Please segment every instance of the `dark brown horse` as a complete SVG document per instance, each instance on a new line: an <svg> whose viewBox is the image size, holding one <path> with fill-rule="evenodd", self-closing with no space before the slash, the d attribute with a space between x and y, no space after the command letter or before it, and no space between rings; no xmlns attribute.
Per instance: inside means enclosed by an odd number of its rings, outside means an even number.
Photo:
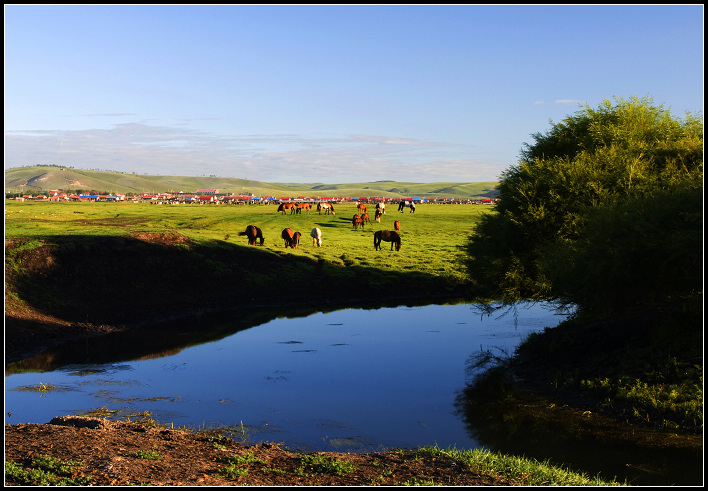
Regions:
<svg viewBox="0 0 708 491"><path fill-rule="evenodd" d="M240 232L239 235L243 236L244 235L248 237L248 245L256 245L256 238L260 239L260 245L262 246L264 242L264 237L263 237L261 229L253 225L249 225L244 232Z"/></svg>
<svg viewBox="0 0 708 491"><path fill-rule="evenodd" d="M355 230L360 226L361 226L363 230L364 226L364 222L361 217L357 214L355 214L352 219L352 224Z"/></svg>
<svg viewBox="0 0 708 491"><path fill-rule="evenodd" d="M286 228L282 231L281 236L284 241L285 245L285 247L288 247L295 248L296 246L294 238L294 231L290 228Z"/></svg>
<svg viewBox="0 0 708 491"><path fill-rule="evenodd" d="M283 212L281 213L285 214L286 210L290 210L292 214L296 212L296 204L294 203L281 203L277 210L279 212Z"/></svg>
<svg viewBox="0 0 708 491"><path fill-rule="evenodd" d="M297 248L298 244L299 246L301 235L301 233L296 231L293 235L293 244L290 246L293 248Z"/></svg>
<svg viewBox="0 0 708 491"><path fill-rule="evenodd" d="M374 232L374 242L375 250L381 250L381 241L391 242L391 251L395 247L396 251L399 251L401 246L401 239L398 233L394 231L382 230Z"/></svg>

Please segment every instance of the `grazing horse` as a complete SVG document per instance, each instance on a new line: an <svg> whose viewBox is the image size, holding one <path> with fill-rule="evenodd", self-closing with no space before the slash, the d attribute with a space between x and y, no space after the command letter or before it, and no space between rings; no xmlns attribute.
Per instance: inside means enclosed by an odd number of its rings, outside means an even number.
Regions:
<svg viewBox="0 0 708 491"><path fill-rule="evenodd" d="M396 220L394 223L394 230L397 232L401 231L400 230L400 221Z"/></svg>
<svg viewBox="0 0 708 491"><path fill-rule="evenodd" d="M282 231L281 236L284 241L285 245L285 247L288 247L295 248L296 246L294 238L294 231L290 228L286 228Z"/></svg>
<svg viewBox="0 0 708 491"><path fill-rule="evenodd" d="M240 232L239 235L244 236L244 235L248 237L248 245L256 245L256 238L260 239L260 245L262 246L264 242L264 238L261 229L253 225L249 225L244 232Z"/></svg>
<svg viewBox="0 0 708 491"><path fill-rule="evenodd" d="M313 228L310 234L313 239L313 245L317 245L317 247L321 247L322 243L322 237L321 239L322 234L321 230L318 228Z"/></svg>
<svg viewBox="0 0 708 491"><path fill-rule="evenodd" d="M383 202L378 202L376 205L376 212L380 212L381 215L385 214L385 203Z"/></svg>
<svg viewBox="0 0 708 491"><path fill-rule="evenodd" d="M391 249L392 251L395 245L396 251L399 251L401 246L401 239L398 233L394 231L382 230L374 232L374 242L375 250L381 250L381 240L391 242Z"/></svg>
<svg viewBox="0 0 708 491"><path fill-rule="evenodd" d="M303 209L306 210L307 214L310 215L311 205L310 203L298 203L296 207L296 213L299 214Z"/></svg>
<svg viewBox="0 0 708 491"><path fill-rule="evenodd" d="M379 223L380 223L381 218L382 214L381 210L377 208L375 212L375 221Z"/></svg>
<svg viewBox="0 0 708 491"><path fill-rule="evenodd" d="M290 209L292 214L296 212L296 204L294 203L281 203L277 210L278 212L282 212L284 215L286 210Z"/></svg>
<svg viewBox="0 0 708 491"><path fill-rule="evenodd" d="M414 213L415 211L415 202L411 201L404 200L399 203L398 211L402 213L403 213L404 208L408 207L409 209L410 207L410 213Z"/></svg>
<svg viewBox="0 0 708 491"><path fill-rule="evenodd" d="M359 213L363 214L367 212L367 209L365 205L366 204L360 203L357 206L357 213Z"/></svg>
<svg viewBox="0 0 708 491"><path fill-rule="evenodd" d="M335 215L333 204L329 202L320 202L317 207L318 213L319 214L321 214L322 210L324 210L325 214L330 214Z"/></svg>
<svg viewBox="0 0 708 491"><path fill-rule="evenodd" d="M300 243L301 233L296 231L293 235L293 242L291 245L292 248L297 248L297 247Z"/></svg>
<svg viewBox="0 0 708 491"><path fill-rule="evenodd" d="M359 225L364 229L364 222L360 216L356 214L355 214L352 219L352 224L355 230L357 229Z"/></svg>
<svg viewBox="0 0 708 491"><path fill-rule="evenodd" d="M368 214L369 213L365 213L361 215L361 218L362 222L365 222L371 224L370 218ZM363 228L363 223L362 225Z"/></svg>

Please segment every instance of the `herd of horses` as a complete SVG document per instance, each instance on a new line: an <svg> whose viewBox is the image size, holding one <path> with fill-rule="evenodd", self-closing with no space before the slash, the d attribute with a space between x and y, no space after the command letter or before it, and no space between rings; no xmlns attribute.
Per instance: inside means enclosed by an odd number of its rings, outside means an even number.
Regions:
<svg viewBox="0 0 708 491"><path fill-rule="evenodd" d="M374 233L374 244L375 250L381 250L381 241L391 242L391 250L399 251L401 247L400 226L400 221L395 220L393 231L385 230L379 230ZM365 204L359 203L357 207L357 213L352 218L352 225L355 231L360 227L363 231L365 223L372 224ZM279 205L277 212L284 214L289 210L291 214L299 214L303 209L309 214L312 207L312 203L304 203L286 202ZM261 246L265 243L262 230L254 225L249 225L244 232L238 234L242 236L247 236L249 245L255 245L258 239ZM300 243L301 233L290 228L286 228L280 233L286 247L297 248ZM331 202L318 202L317 207L318 214L328 214L335 215L334 207ZM322 247L322 231L316 227L311 230L310 235L313 240L313 246ZM410 213L415 213L415 205L413 201L404 200L399 203L398 211L402 213L406 207L410 208ZM380 223L381 217L385 212L385 203L379 201L376 205L375 214L375 221Z"/></svg>

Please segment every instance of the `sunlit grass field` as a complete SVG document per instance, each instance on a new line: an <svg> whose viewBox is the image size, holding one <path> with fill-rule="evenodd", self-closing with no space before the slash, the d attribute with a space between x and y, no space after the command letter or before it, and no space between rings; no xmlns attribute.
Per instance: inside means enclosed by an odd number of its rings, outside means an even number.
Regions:
<svg viewBox="0 0 708 491"><path fill-rule="evenodd" d="M283 214L277 211L277 205L155 205L144 203L17 202L9 200L5 202L5 238L27 237L47 239L57 236L96 236L127 235L137 232L176 232L199 242L220 241L247 246L247 237L238 235L252 224L262 229L265 238L264 249L280 254L291 254L348 266L356 265L405 272L417 272L460 279L466 275L462 262L465 246L479 217L493 209L493 205L419 204L414 213L397 211L397 206L389 204L380 224L373 220L375 205L366 205L372 222L356 230L352 227L352 216L357 213L355 202L335 204L335 215L319 215L316 210L299 214ZM376 251L373 244L373 231L386 229L393 230L395 220L400 220L402 244L401 251L390 251L391 243L382 242L382 250ZM285 248L280 232L288 227L303 234L298 249ZM322 229L323 247L315 247L309 232L315 227Z"/></svg>

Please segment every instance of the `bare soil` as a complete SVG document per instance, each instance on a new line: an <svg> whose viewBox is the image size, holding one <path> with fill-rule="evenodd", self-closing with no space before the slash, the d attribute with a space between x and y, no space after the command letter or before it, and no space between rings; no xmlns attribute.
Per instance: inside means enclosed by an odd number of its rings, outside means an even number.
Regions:
<svg viewBox="0 0 708 491"><path fill-rule="evenodd" d="M245 446L229 438L219 439L212 435L148 426L138 423L118 422L73 416L54 418L50 424L5 425L5 459L26 464L41 454L83 463L74 471L73 479L91 477L89 484L113 486L126 485L251 485L274 486L345 485L396 485L427 482L449 485L514 485L513 481L503 480L484 475L440 457L416 456L413 451L359 454L324 452L318 454L334 459L354 463L354 472L338 475L316 467L303 465L301 454L284 450L276 442ZM229 458L247 455L252 463L236 465L242 476L225 477ZM135 456L138 451L157 453L159 460L144 459ZM5 485L18 485L11 481L6 478Z"/></svg>

